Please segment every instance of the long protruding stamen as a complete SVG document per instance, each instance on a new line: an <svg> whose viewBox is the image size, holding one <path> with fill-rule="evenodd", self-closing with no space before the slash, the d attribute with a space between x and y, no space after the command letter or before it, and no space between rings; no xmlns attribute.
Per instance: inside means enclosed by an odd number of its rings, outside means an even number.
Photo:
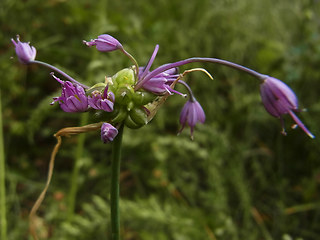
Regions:
<svg viewBox="0 0 320 240"><path fill-rule="evenodd" d="M160 73L172 68L178 67L184 65L195 62L209 62L223 65L242 71L247 73L261 80L262 80L268 77L267 75L261 74L255 71L238 64L224 60L215 58L205 58L195 57L172 63L166 64L159 67L154 70L148 74L147 74L145 78L138 82L135 88L136 90L142 87L144 83L151 79L153 77Z"/></svg>
<svg viewBox="0 0 320 240"><path fill-rule="evenodd" d="M51 69L60 74L66 78L70 81L78 85L79 85L85 89L88 89L89 87L77 81L73 78L61 70L47 63L36 60L32 61L29 62L32 63L33 63L45 66L46 67Z"/></svg>

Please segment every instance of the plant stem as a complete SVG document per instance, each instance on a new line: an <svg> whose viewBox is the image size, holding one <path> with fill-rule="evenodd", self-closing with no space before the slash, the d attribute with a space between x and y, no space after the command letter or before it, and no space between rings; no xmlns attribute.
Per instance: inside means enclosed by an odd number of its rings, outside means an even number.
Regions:
<svg viewBox="0 0 320 240"><path fill-rule="evenodd" d="M2 240L6 240L7 238L7 230L6 211L6 205L5 176L5 163L4 150L3 133L2 118L1 99L1 90L0 92L0 209L1 231L1 235L0 235Z"/></svg>
<svg viewBox="0 0 320 240"><path fill-rule="evenodd" d="M245 72L259 79L260 80L262 80L268 77L268 76L257 72L253 70L238 64L228 61L220 59L214 58L210 58L192 57L194 58L190 58L176 62L172 63L165 64L157 68L149 73L140 81L136 84L135 89L136 90L142 87L144 83L148 81L153 77L167 70L181 66L191 63L200 62L209 63L213 63L230 67L235 69L241 71Z"/></svg>
<svg viewBox="0 0 320 240"><path fill-rule="evenodd" d="M72 171L71 180L70 192L68 198L68 208L67 217L68 221L72 221L72 219L74 215L76 198L78 189L78 178L80 167L81 162L79 160L83 154L84 145L85 139L86 134L80 134L78 138L78 141L74 158L74 166ZM88 113L85 113L81 115L80 126L83 126L87 124L88 120Z"/></svg>
<svg viewBox="0 0 320 240"><path fill-rule="evenodd" d="M136 78L138 78L139 72L139 66L137 62L134 57L123 48L121 48L121 50L125 55L129 57L129 58L134 64L136 68Z"/></svg>
<svg viewBox="0 0 320 240"><path fill-rule="evenodd" d="M120 238L120 224L119 203L119 190L120 174L121 146L122 142L123 130L124 127L125 126L121 125L118 131L118 135L116 137L113 142L112 152L111 181L111 194L110 192L111 198L111 224L112 240L119 240Z"/></svg>
<svg viewBox="0 0 320 240"><path fill-rule="evenodd" d="M89 87L77 81L73 78L61 70L55 67L54 66L44 62L36 60L32 61L29 62L31 63L38 64L46 67L53 70L53 71L57 72L66 78L70 81L74 83L79 85L85 89L88 89Z"/></svg>

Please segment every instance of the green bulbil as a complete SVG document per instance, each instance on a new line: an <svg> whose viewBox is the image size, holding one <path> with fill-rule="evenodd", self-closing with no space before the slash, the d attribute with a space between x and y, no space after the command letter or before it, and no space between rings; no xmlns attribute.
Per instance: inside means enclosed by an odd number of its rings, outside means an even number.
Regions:
<svg viewBox="0 0 320 240"><path fill-rule="evenodd" d="M142 91L136 91L133 95L133 100L136 105L140 106L145 105L153 101L154 101L157 96L150 92Z"/></svg>
<svg viewBox="0 0 320 240"><path fill-rule="evenodd" d="M115 74L112 78L112 80L115 85L122 86L126 86L133 87L135 83L135 74L133 70L134 69L128 68L124 68L126 69L121 70Z"/></svg>
<svg viewBox="0 0 320 240"><path fill-rule="evenodd" d="M143 108L134 106L132 104L132 109L129 110L125 107L124 107L117 105L115 112L115 116L112 120L113 123L119 123L124 122L126 126L130 128L135 129L139 128L147 124L147 115Z"/></svg>
<svg viewBox="0 0 320 240"><path fill-rule="evenodd" d="M145 110L140 107L135 107L130 110L129 115L133 121L137 124L142 126L146 124L147 124L147 115Z"/></svg>
<svg viewBox="0 0 320 240"><path fill-rule="evenodd" d="M120 87L114 92L115 96L115 102L121 105L127 105L132 101L132 97L134 93L134 89L130 87Z"/></svg>
<svg viewBox="0 0 320 240"><path fill-rule="evenodd" d="M116 105L114 109L115 115L115 116L112 120L113 123L120 123L124 121L128 114L128 112L126 108L124 107L118 106L120 105Z"/></svg>
<svg viewBox="0 0 320 240"><path fill-rule="evenodd" d="M112 77L112 86L111 84L110 89L115 95L115 102L121 105L127 105L132 101L132 97L134 93L135 74L133 70L129 68L125 68L117 73Z"/></svg>
<svg viewBox="0 0 320 240"><path fill-rule="evenodd" d="M124 122L126 126L132 129L137 129L143 126L145 124L139 124L134 121L131 117L132 116L128 115L125 120Z"/></svg>
<svg viewBox="0 0 320 240"><path fill-rule="evenodd" d="M129 111L136 106L134 104L131 100L127 105L127 111Z"/></svg>
<svg viewBox="0 0 320 240"><path fill-rule="evenodd" d="M110 90L114 93L115 97L114 116L115 116L112 120L113 123L119 123L124 122L125 125L130 128L135 129L139 128L147 124L147 114L143 107L145 105L153 101L157 97L153 94L145 91L134 91L135 79L135 73L131 68L127 68L122 70L117 73L109 80L110 85Z"/></svg>

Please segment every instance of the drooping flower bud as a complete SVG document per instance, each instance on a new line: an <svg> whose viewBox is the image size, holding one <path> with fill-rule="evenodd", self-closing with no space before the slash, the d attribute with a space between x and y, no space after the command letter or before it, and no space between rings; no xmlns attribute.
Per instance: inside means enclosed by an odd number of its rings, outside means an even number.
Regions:
<svg viewBox="0 0 320 240"><path fill-rule="evenodd" d="M83 112L87 110L88 108L88 99L84 90L81 86L72 84L71 82L67 81L65 82L61 80L52 74L52 75L62 86L62 92L60 97L58 97L52 98L55 100L50 104L54 104L55 102L59 102L61 109L66 112Z"/></svg>
<svg viewBox="0 0 320 240"><path fill-rule="evenodd" d="M96 46L97 50L103 52L108 52L123 48L121 44L118 40L111 36L107 34L99 35L97 39L92 39L91 41L87 42L88 41L83 41L83 43L90 47L92 46Z"/></svg>
<svg viewBox="0 0 320 240"><path fill-rule="evenodd" d="M279 80L275 78L271 77L266 77L263 81L260 87L260 92L263 104L266 110L273 116L280 119L283 125L282 134L286 135L284 126L282 116L286 114L290 114L290 115L296 123L306 134L312 138L314 138L314 136L304 125L300 120L294 113L293 111L299 111L298 106L298 102L297 98L295 94L286 84Z"/></svg>
<svg viewBox="0 0 320 240"><path fill-rule="evenodd" d="M11 39L11 40L15 46L16 55L17 55L20 62L24 64L28 64L32 61L35 60L36 54L36 49L32 46L30 46L30 43L24 42L20 42L19 36L17 36L17 40Z"/></svg>
<svg viewBox="0 0 320 240"><path fill-rule="evenodd" d="M187 101L182 110L180 116L180 123L182 126L179 132L180 134L184 128L186 124L187 122L189 126L191 131L191 138L193 138L193 131L195 126L198 122L203 123L205 122L205 114L201 106L197 100L194 97Z"/></svg>
<svg viewBox="0 0 320 240"><path fill-rule="evenodd" d="M112 125L109 123L103 123L103 125L101 127L101 141L102 139L103 143L107 143L113 141L116 136L117 136L118 132L117 128L116 128Z"/></svg>

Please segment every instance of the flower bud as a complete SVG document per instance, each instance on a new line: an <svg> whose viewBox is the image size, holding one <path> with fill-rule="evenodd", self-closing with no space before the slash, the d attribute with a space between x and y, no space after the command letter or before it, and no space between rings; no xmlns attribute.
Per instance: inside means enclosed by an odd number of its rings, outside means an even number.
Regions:
<svg viewBox="0 0 320 240"><path fill-rule="evenodd" d="M204 123L205 119L205 114L201 106L198 101L197 102L194 98L188 101L187 101L182 110L180 116L180 123L182 126L179 132L181 132L184 128L187 122L191 130L191 138L193 138L193 131L195 126L198 122L203 123Z"/></svg>
<svg viewBox="0 0 320 240"><path fill-rule="evenodd" d="M262 101L265 108L271 115L275 117L280 119L282 123L282 134L286 135L286 134L282 118L282 115L289 114L297 124L309 137L314 138L314 136L304 125L300 120L294 113L294 111L299 111L298 106L298 100L295 94L290 87L283 82L275 78L271 77L266 77L263 81L260 87L260 92Z"/></svg>
<svg viewBox="0 0 320 240"><path fill-rule="evenodd" d="M17 41L16 41L13 39L11 39L11 40L15 46L16 55L17 55L20 62L24 64L27 64L34 60L35 60L36 54L36 49L32 46L30 46L30 43L22 42L20 42L19 37L18 35L17 37Z"/></svg>
<svg viewBox="0 0 320 240"><path fill-rule="evenodd" d="M90 47L92 46L96 46L97 50L103 52L108 52L123 48L121 44L118 40L111 36L107 34L99 35L97 39L94 39L88 42L87 41L83 41L83 43Z"/></svg>
<svg viewBox="0 0 320 240"><path fill-rule="evenodd" d="M113 141L116 136L117 136L118 132L117 128L116 128L112 125L109 123L103 123L103 125L101 127L101 140L105 143L107 143Z"/></svg>

